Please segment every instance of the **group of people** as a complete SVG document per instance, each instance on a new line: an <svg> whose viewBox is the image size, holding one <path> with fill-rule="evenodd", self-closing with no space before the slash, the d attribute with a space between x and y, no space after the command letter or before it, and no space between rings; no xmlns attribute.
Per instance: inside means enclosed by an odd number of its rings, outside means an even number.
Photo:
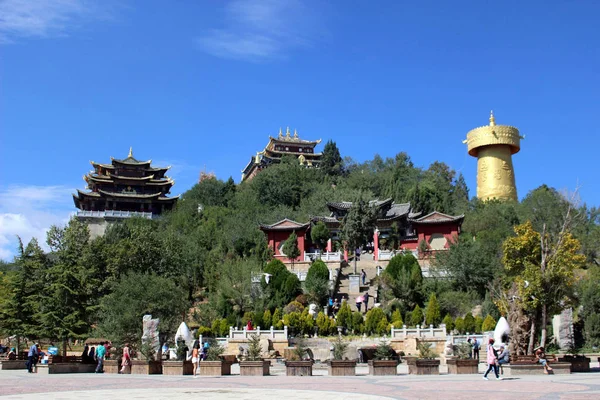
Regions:
<svg viewBox="0 0 600 400"><path fill-rule="evenodd" d="M487 375L493 370L497 380L503 380L499 375L499 370L502 365L508 364L510 360L509 351L504 344L500 344L499 350L496 350L494 346L495 340L490 337L487 348L487 360L488 368L483 377L484 380L488 380ZM544 373L547 374L553 369L549 365L544 347L542 346L536 348L534 353L536 362L544 367Z"/></svg>

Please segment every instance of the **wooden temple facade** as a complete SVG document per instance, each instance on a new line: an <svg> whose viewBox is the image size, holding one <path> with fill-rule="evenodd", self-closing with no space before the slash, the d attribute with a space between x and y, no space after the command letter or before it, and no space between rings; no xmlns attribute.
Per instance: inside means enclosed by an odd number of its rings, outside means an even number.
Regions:
<svg viewBox="0 0 600 400"><path fill-rule="evenodd" d="M318 167L321 160L322 154L315 151L315 148L322 140L311 141L300 139L296 130L294 130L294 134L292 135L288 126L284 135L281 128L276 138L269 136L269 141L266 147L261 151L252 156L249 162L242 171L242 181L251 180L257 173L273 164L281 162L282 157L287 155L298 158L300 163L309 167Z"/></svg>

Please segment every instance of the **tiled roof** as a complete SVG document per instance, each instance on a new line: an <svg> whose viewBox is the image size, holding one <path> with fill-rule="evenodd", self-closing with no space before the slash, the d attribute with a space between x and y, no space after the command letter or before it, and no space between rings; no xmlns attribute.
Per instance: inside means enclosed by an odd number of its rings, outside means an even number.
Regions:
<svg viewBox="0 0 600 400"><path fill-rule="evenodd" d="M329 208L333 208L341 210L348 210L352 207L353 203L351 202L341 201L343 202L328 202L327 205ZM372 200L367 203L371 207L379 208L380 207L389 204L393 202L393 201L392 197L384 200Z"/></svg>
<svg viewBox="0 0 600 400"><path fill-rule="evenodd" d="M336 223L340 222L335 218L333 217L323 216L311 216L311 221L316 222L320 221L328 223Z"/></svg>
<svg viewBox="0 0 600 400"><path fill-rule="evenodd" d="M302 229L306 228L310 226L310 222L302 224L292 220L286 218L282 220L270 225L260 224L259 227L262 230L291 230Z"/></svg>
<svg viewBox="0 0 600 400"><path fill-rule="evenodd" d="M410 222L418 224L436 224L453 222L457 222L462 223L463 219L464 219L464 215L454 216L448 215L440 212L434 211L420 218L416 219L411 219Z"/></svg>

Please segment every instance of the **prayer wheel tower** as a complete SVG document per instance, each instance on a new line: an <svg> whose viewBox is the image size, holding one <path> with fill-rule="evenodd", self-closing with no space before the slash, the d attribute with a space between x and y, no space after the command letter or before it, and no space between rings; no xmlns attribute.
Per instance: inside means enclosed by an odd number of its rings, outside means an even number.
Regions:
<svg viewBox="0 0 600 400"><path fill-rule="evenodd" d="M496 125L494 115L491 111L489 125L476 128L467 133L467 139L462 142L468 145L468 154L478 159L477 180L477 197L482 200L492 199L517 200L517 194L514 170L512 160L512 155L520 151L520 142L521 136L518 129L512 126Z"/></svg>

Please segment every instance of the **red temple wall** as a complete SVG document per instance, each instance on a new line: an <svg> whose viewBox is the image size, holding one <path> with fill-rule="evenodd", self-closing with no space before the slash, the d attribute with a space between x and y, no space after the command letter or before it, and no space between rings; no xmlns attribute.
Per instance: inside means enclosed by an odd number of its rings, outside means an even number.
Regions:
<svg viewBox="0 0 600 400"><path fill-rule="evenodd" d="M291 260L284 256L278 251L283 242L285 242L292 233L289 231L268 231L267 234L269 248L272 250L276 258L284 262L291 262ZM306 244L306 230L301 231L296 231L296 235L298 236L298 247L300 251L300 256L293 261L299 261L302 259Z"/></svg>

